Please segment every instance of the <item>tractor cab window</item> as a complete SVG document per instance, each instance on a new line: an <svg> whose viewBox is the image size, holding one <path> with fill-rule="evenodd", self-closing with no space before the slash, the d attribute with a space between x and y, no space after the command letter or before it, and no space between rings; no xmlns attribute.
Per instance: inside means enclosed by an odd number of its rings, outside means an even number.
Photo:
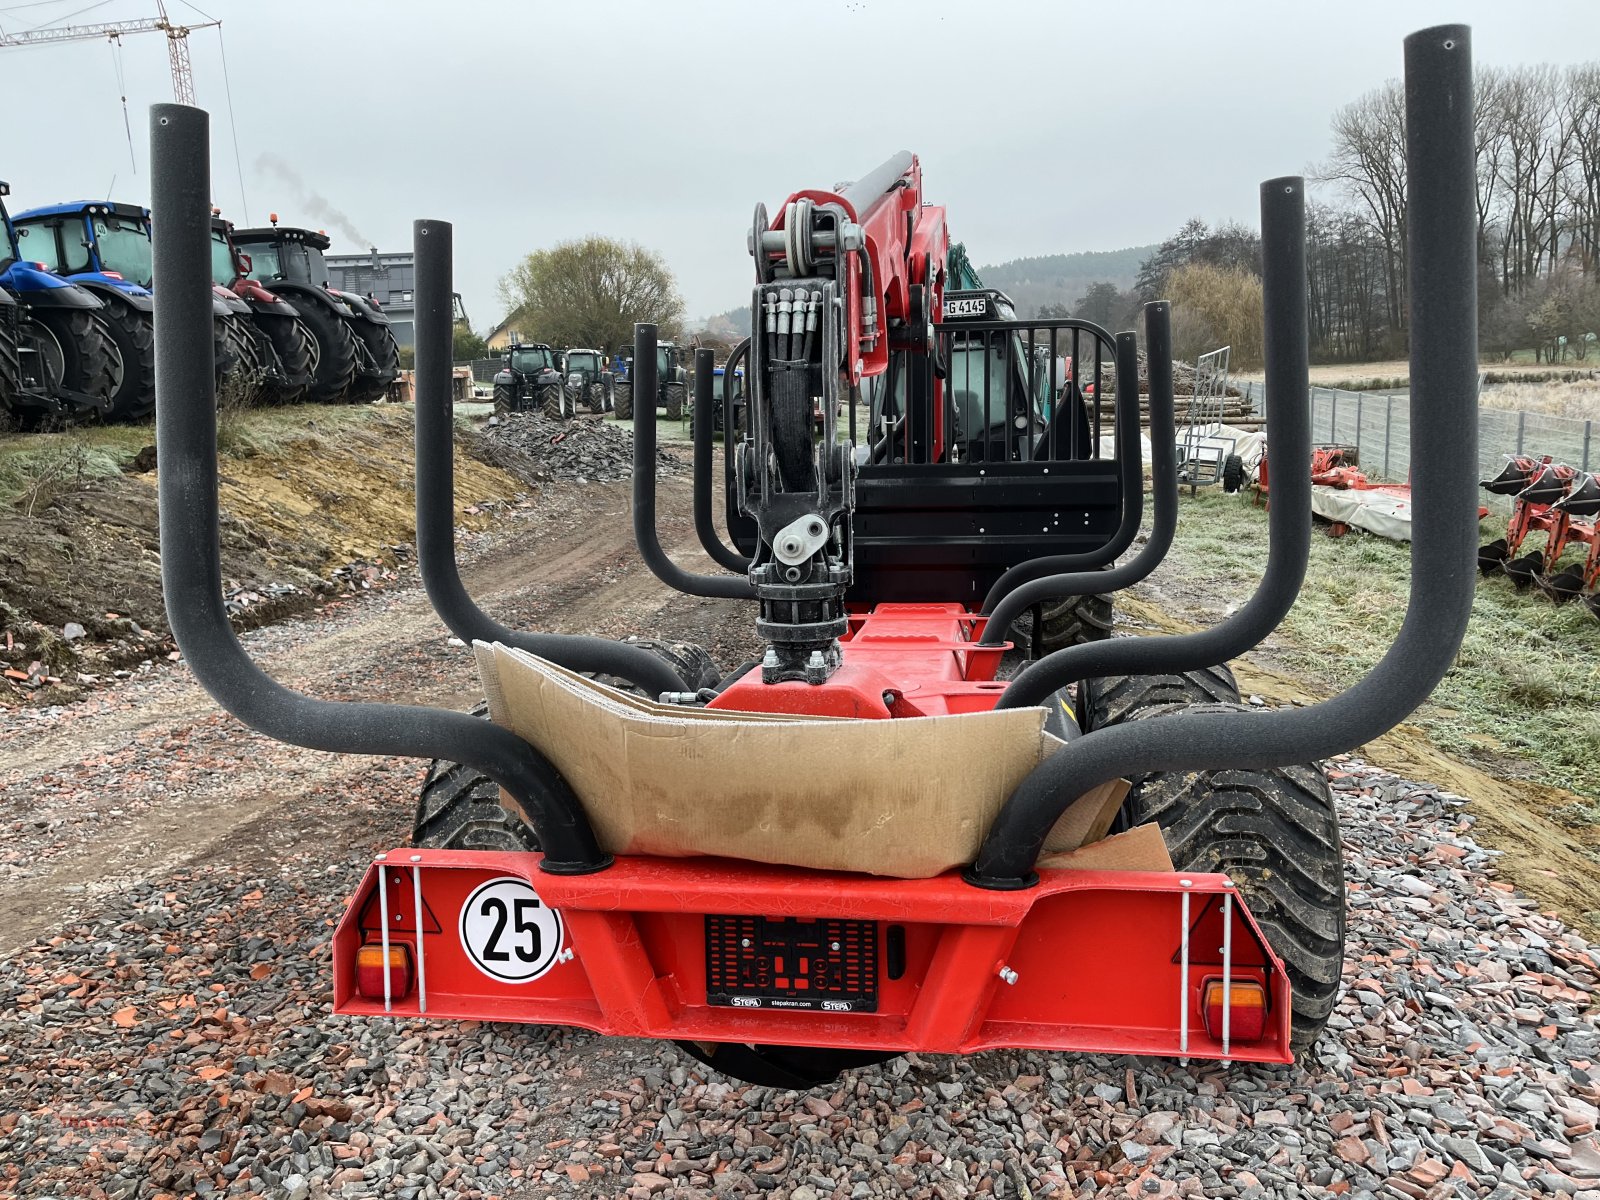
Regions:
<svg viewBox="0 0 1600 1200"><path fill-rule="evenodd" d="M540 348L521 348L513 351L509 358L510 367L513 371L524 374L536 374L540 371L553 366L552 356L548 349Z"/></svg>
<svg viewBox="0 0 1600 1200"><path fill-rule="evenodd" d="M1013 400L1011 388L1014 358L1006 352L1005 341L975 335L956 338L950 348L949 369L946 386L951 392L957 420L958 437L970 439L1006 422Z"/></svg>
<svg viewBox="0 0 1600 1200"><path fill-rule="evenodd" d="M60 272L60 256L58 252L54 223L41 220L30 222L16 222L15 227L15 246L10 253L22 261L43 263L47 269Z"/></svg>
<svg viewBox="0 0 1600 1200"><path fill-rule="evenodd" d="M232 284L239 274L235 264L234 257L225 234L218 229L212 232L211 257L211 265L213 281L217 285L226 287Z"/></svg>
<svg viewBox="0 0 1600 1200"><path fill-rule="evenodd" d="M252 259L252 273L256 278L267 281L283 280L288 278L281 265L278 246L272 242L253 243L246 248Z"/></svg>
<svg viewBox="0 0 1600 1200"><path fill-rule="evenodd" d="M153 276L153 262L151 244L147 228L143 221L111 215L93 217L94 238L98 249L102 270L118 272L124 279L148 288Z"/></svg>
<svg viewBox="0 0 1600 1200"><path fill-rule="evenodd" d="M95 270L91 249L82 220L75 218L65 222L56 221L55 237L59 248L59 266L55 269L66 275Z"/></svg>
<svg viewBox="0 0 1600 1200"><path fill-rule="evenodd" d="M566 368L568 372L585 372L598 373L599 365L593 353L573 353L569 352L566 357Z"/></svg>
<svg viewBox="0 0 1600 1200"><path fill-rule="evenodd" d="M322 282L325 277L316 274L311 256L311 250L305 243L296 241L286 241L279 246L279 260L281 277L295 282L317 284Z"/></svg>
<svg viewBox="0 0 1600 1200"><path fill-rule="evenodd" d="M666 347L658 347L658 376L664 379L673 368L673 349Z"/></svg>
<svg viewBox="0 0 1600 1200"><path fill-rule="evenodd" d="M319 286L327 286L329 277L322 250L308 244L302 244L301 248L303 252L307 273L304 280Z"/></svg>

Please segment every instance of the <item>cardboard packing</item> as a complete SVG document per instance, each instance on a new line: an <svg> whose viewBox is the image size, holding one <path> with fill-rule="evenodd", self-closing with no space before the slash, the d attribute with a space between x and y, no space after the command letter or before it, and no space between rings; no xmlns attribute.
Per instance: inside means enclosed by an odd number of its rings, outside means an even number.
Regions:
<svg viewBox="0 0 1600 1200"><path fill-rule="evenodd" d="M603 685L513 647L474 643L492 718L542 751L567 780L582 803L604 850L617 854L681 857L703 855L905 878L926 878L971 862L998 809L1024 776L1063 744L1043 729L1043 708L885 721L816 719L666 706ZM1041 865L1113 869L1172 870L1157 829L1105 836L1128 786L1120 779L1095 789L1068 807L1047 840Z"/></svg>

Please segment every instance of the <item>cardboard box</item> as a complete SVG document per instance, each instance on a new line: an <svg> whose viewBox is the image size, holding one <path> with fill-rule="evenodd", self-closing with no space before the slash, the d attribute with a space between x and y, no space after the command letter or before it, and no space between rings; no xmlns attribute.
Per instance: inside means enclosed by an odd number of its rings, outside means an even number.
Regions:
<svg viewBox="0 0 1600 1200"><path fill-rule="evenodd" d="M704 855L906 878L929 877L971 862L1001 805L1028 773L1063 744L1043 730L1044 709L1027 708L952 716L872 721L806 719L666 706L604 686L518 649L479 643L475 647L492 718L542 751L572 785L605 849L613 853L678 857ZM1067 809L1046 842L1046 854L1070 851L1104 838L1128 785L1115 780L1081 797Z"/></svg>

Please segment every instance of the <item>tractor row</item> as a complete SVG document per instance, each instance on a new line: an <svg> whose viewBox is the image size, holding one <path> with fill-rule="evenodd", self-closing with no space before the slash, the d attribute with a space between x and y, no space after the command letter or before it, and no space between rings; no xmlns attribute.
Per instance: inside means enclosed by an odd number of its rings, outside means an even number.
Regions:
<svg viewBox="0 0 1600 1200"><path fill-rule="evenodd" d="M155 398L151 230L149 209L115 201L71 202L9 213L0 199L6 242L0 254L0 414L33 429L88 419L125 422L150 418ZM212 210L212 301L214 354L219 395L225 403L353 403L380 400L399 374L399 351L388 320L374 300L330 289L322 253L331 245L325 233L280 225L274 213L269 228L237 229Z"/></svg>
<svg viewBox="0 0 1600 1200"><path fill-rule="evenodd" d="M569 419L582 408L593 414L612 413L617 420L632 420L634 413L633 359L631 347L625 354L620 350L610 358L601 350L574 347L559 352L546 343L516 341L510 346L493 381L495 411L501 415L517 411L538 411L553 419ZM680 349L673 343L661 342L657 351L657 378L654 408L664 410L668 419L679 419L684 415L689 384Z"/></svg>

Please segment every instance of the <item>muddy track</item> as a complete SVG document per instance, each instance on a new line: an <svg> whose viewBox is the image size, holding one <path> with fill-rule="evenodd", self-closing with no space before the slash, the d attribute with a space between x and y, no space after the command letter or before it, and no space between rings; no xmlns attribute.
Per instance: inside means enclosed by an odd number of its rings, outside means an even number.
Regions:
<svg viewBox="0 0 1600 1200"><path fill-rule="evenodd" d="M407 835L419 763L328 755L272 742L221 713L180 664L162 664L152 672L55 712L22 718L0 752L0 826L11 833L0 855L0 950L10 950L129 883L196 861L253 854L280 838L318 837L333 860L374 835L365 820L304 831L295 818L309 797L347 793L380 774L395 802L381 835L394 843ZM633 550L627 485L556 484L545 485L536 505L471 538L462 551L466 587L488 613L514 627L614 636L657 633L701 642L730 666L749 652L749 616L734 602L689 600L669 591L650 575ZM451 645L448 632L429 606L419 580L412 576L396 587L244 635L243 641L265 669L286 684L329 698L363 697L466 708L480 695L467 648ZM663 538L672 556L691 568L705 569L692 535L688 481L667 480L659 488Z"/></svg>

